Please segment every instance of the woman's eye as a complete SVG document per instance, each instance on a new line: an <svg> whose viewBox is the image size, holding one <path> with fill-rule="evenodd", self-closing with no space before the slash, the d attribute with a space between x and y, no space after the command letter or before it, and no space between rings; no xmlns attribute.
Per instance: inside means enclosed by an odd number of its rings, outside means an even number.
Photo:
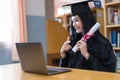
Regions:
<svg viewBox="0 0 120 80"><path fill-rule="evenodd" d="M80 20L75 20L75 22L76 22Z"/></svg>
<svg viewBox="0 0 120 80"><path fill-rule="evenodd" d="M77 22L80 20L76 19L72 21L74 22L72 23Z"/></svg>

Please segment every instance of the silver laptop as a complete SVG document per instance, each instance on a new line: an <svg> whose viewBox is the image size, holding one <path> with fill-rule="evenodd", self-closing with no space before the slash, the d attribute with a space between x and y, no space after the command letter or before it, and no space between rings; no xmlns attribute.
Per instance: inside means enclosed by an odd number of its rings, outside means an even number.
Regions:
<svg viewBox="0 0 120 80"><path fill-rule="evenodd" d="M35 42L37 43L16 43L16 47L17 49L18 55L20 59L22 70L26 72L38 73L50 75L50 74L54 74L58 73L67 72L71 71L71 69L60 67L54 68L56 67L49 67L46 65L45 58L43 52L42 45L43 44L39 43Z"/></svg>

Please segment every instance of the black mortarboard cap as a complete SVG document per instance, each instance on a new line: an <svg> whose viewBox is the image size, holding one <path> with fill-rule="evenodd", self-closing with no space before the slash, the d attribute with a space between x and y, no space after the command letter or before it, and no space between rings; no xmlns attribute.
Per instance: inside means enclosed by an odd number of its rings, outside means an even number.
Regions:
<svg viewBox="0 0 120 80"><path fill-rule="evenodd" d="M76 15L87 13L91 12L91 10L88 4L88 2L92 1L94 0L83 0L85 1L81 0L83 1L75 3L64 5L65 6L71 6L71 12L73 16Z"/></svg>

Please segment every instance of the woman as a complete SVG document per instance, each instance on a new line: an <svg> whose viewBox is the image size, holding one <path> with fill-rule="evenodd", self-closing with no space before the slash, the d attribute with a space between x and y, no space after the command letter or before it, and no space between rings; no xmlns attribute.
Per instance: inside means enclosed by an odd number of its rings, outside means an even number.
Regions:
<svg viewBox="0 0 120 80"><path fill-rule="evenodd" d="M115 72L116 70L116 57L115 57L113 49L110 43L99 31L99 30L96 31L93 36L90 37L87 41L87 42L80 41L80 40L84 34L86 34L90 29L96 22L92 13L89 8L87 3L85 1L85 3L72 5L72 7L78 7L79 5L79 9L80 8L82 4L82 9L87 8L87 12L86 10L81 12L79 11L75 12L74 8L72 9L72 26L70 28L70 36L64 43L62 47L60 52L61 54L61 60L60 64L62 67L66 67L82 69L95 70L100 71ZM77 43L78 48L77 52L74 53L72 50L72 46L73 48Z"/></svg>

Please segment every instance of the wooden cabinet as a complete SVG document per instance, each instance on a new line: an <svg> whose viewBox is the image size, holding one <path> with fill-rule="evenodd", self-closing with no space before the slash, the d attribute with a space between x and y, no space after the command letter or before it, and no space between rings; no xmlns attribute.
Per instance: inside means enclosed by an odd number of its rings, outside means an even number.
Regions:
<svg viewBox="0 0 120 80"><path fill-rule="evenodd" d="M53 65L57 66L60 58L60 50L64 42L67 38L68 34L67 30L65 30L62 26L62 24L56 21L52 20L47 20L46 23L46 41L47 51L48 65Z"/></svg>
<svg viewBox="0 0 120 80"><path fill-rule="evenodd" d="M117 62L117 69L120 69L120 0L105 0L104 3L104 12L105 20L104 18L105 25L104 23L105 28L104 26L105 32L105 37L110 40L111 43L116 54ZM116 15L117 12L117 17ZM119 70L118 72L120 72Z"/></svg>

